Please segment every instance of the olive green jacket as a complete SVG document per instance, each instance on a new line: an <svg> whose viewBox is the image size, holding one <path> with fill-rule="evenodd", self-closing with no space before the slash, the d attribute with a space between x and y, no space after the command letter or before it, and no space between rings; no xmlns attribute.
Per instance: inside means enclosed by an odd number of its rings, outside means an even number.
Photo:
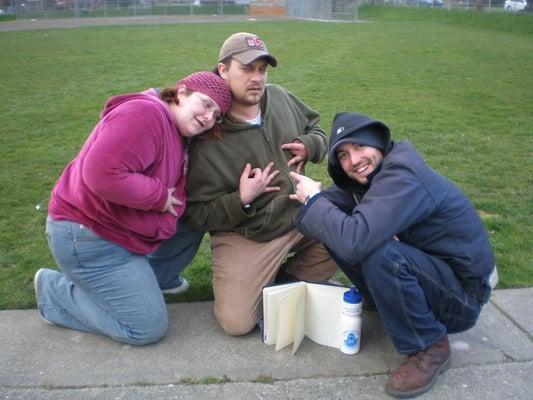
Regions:
<svg viewBox="0 0 533 400"><path fill-rule="evenodd" d="M299 140L305 144L309 161L317 163L323 160L327 150L326 135L319 125L319 115L308 107L291 93L277 85L267 85L261 106L264 125L252 125L241 121L235 122L225 117L223 124L224 134L218 139L211 135L206 135L193 141L189 149L189 169L186 188L187 204L184 219L192 229L207 231L231 231L257 241L269 241L293 229L296 216L300 203L289 199L289 194L295 193L295 184L289 175L288 161L294 156L289 150L282 150L281 145ZM253 168L264 168L270 161L274 162L274 168L280 171L270 185L282 188L279 192L265 193L256 198L250 208L245 211L240 201L239 190L239 180L246 163L250 163Z"/></svg>

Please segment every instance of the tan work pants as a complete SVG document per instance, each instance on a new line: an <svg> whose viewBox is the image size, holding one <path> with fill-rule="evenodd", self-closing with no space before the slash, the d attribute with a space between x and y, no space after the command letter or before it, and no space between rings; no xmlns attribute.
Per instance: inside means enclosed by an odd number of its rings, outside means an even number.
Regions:
<svg viewBox="0 0 533 400"><path fill-rule="evenodd" d="M295 229L269 242L259 242L248 239L235 233L217 233L211 236L214 302L214 313L223 330L230 335L242 335L251 331L262 316L262 288L273 282L281 266L291 275L298 279L310 281L326 281L333 275L336 269L336 265L321 243L304 237L301 233Z"/></svg>

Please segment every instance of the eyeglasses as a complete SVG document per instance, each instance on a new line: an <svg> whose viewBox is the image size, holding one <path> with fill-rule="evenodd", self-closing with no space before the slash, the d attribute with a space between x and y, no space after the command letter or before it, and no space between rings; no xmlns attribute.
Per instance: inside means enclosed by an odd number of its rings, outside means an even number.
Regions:
<svg viewBox="0 0 533 400"><path fill-rule="evenodd" d="M194 92L198 94L201 101L203 107L206 112L208 112L212 113L213 118L217 124L222 122L222 118L221 114L217 111L217 106L212 99L211 99L204 95L202 96L199 92Z"/></svg>

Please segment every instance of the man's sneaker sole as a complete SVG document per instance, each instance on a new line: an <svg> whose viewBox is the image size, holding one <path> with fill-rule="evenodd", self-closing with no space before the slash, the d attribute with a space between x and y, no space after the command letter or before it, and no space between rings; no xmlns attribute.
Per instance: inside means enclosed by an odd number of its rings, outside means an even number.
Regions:
<svg viewBox="0 0 533 400"><path fill-rule="evenodd" d="M174 288L164 289L162 291L163 294L171 294L173 295L185 293L189 288L190 287L188 282L185 278L181 278L182 282L181 285L178 286Z"/></svg>
<svg viewBox="0 0 533 400"><path fill-rule="evenodd" d="M34 290L36 298L37 302L38 300L38 294L37 285L39 278L40 274L46 269L42 268L35 273L33 282L34 286ZM42 321L50 325L56 325L56 324L46 319L41 313L37 304L37 311L39 316Z"/></svg>

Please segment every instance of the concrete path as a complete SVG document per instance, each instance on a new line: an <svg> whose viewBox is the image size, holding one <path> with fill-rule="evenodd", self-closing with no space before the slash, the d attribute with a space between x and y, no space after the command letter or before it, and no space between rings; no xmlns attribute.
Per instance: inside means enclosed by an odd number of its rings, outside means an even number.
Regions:
<svg viewBox="0 0 533 400"><path fill-rule="evenodd" d="M365 312L363 318L362 349L357 356L345 356L337 350L317 345L306 338L295 356L288 348L278 352L262 343L259 330L240 338L226 336L218 326L212 312L212 302L169 304L170 329L167 337L159 343L144 347L124 345L102 336L82 333L46 324L40 320L35 310L16 310L0 311L0 399L181 399L284 399L389 399L383 389L388 373L401 362L402 356L396 353L376 313ZM452 350L452 368L440 377L433 390L420 399L532 399L533 386L533 288L509 290L496 290L485 308L476 327L463 334L450 335Z"/></svg>
<svg viewBox="0 0 533 400"><path fill-rule="evenodd" d="M125 17L101 17L79 18L41 19L22 19L14 21L5 21L0 23L0 32L5 31L33 30L38 29L61 29L76 28L86 26L121 25L146 25L169 24L198 23L231 23L253 21L266 21L287 20L291 19L290 17L276 16L263 16L251 17L248 15L197 15L153 16L149 15L147 16Z"/></svg>

